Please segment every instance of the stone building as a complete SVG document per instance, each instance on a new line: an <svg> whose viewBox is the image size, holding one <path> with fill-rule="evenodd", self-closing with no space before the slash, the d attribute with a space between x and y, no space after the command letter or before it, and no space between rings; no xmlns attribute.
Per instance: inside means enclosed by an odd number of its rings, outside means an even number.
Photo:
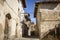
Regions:
<svg viewBox="0 0 60 40"><path fill-rule="evenodd" d="M60 7L59 9L60 5L60 1L58 1L60 0L56 1L52 0L54 1L49 1L37 2L35 4L34 17L36 17L36 22L38 29L40 37L41 38L45 37L49 32L49 30L51 30L55 28L55 25L57 28L59 23L60 25Z"/></svg>
<svg viewBox="0 0 60 40"><path fill-rule="evenodd" d="M0 31L1 29L0 33L1 37L0 35L0 40L4 40L3 39L5 40L4 37L10 39L12 39L16 37L18 38L22 37L22 31L21 26L22 26L20 22L20 20L24 20L20 18L22 17L19 15L24 13L24 8L26 8L26 5L25 0L0 0L0 29L1 27ZM23 16L23 18L24 18L24 17ZM6 40L7 40L7 39L6 38Z"/></svg>
<svg viewBox="0 0 60 40"><path fill-rule="evenodd" d="M26 33L24 30L25 28L24 22L25 23L27 27L26 28L28 27L28 30L25 30L29 32L26 34L30 37L35 36L35 33L37 36L36 30L37 32L37 28L35 24L33 23L35 22L31 22L30 15L31 14L25 13L24 16L25 17L23 23L24 21L23 25L24 27L21 29L24 31L22 31L24 35ZM24 33L24 32L25 32L25 33Z"/></svg>
<svg viewBox="0 0 60 40"><path fill-rule="evenodd" d="M26 13L24 15L24 19L22 23L23 24L22 27L23 32L22 30L23 35L22 33L23 37L25 37L29 35L28 33L29 29L29 28L31 21L29 17L30 17L30 14Z"/></svg>
<svg viewBox="0 0 60 40"><path fill-rule="evenodd" d="M35 36L35 30L36 32L35 25L32 21L29 28L31 28L29 30L30 32L30 36Z"/></svg>

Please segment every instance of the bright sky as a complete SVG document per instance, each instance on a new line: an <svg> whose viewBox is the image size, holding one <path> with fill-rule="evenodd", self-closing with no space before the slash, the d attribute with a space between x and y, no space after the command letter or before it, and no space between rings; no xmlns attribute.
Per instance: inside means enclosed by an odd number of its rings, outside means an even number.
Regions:
<svg viewBox="0 0 60 40"><path fill-rule="evenodd" d="M25 12L29 13L30 15L30 17L32 22L36 23L36 19L34 17L34 4L36 0L26 0L26 4L27 8L26 7Z"/></svg>

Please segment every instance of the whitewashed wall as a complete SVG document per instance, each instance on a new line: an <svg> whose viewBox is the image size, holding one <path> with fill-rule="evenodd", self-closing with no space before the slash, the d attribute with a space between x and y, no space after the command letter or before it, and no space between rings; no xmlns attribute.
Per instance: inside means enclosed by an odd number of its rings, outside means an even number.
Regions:
<svg viewBox="0 0 60 40"><path fill-rule="evenodd" d="M3 40L4 36L4 32L5 24L5 20L4 9L4 5L3 0L0 0L0 40Z"/></svg>

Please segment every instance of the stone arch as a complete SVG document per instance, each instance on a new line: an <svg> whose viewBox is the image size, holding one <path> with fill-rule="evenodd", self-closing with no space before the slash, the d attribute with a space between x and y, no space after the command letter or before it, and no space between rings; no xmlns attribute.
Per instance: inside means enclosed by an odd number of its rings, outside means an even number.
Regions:
<svg viewBox="0 0 60 40"><path fill-rule="evenodd" d="M4 40L7 39L8 39L8 34L9 36L8 32L9 34L9 24L8 23L11 18L11 17L10 13L9 13L5 15L5 24L4 35Z"/></svg>
<svg viewBox="0 0 60 40"><path fill-rule="evenodd" d="M6 13L6 18L11 19L12 18L10 13L8 13L7 15Z"/></svg>

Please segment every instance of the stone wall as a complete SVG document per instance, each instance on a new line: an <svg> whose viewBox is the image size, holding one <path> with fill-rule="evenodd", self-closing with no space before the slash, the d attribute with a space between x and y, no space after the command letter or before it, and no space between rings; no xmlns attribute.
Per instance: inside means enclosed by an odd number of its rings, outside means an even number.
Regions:
<svg viewBox="0 0 60 40"><path fill-rule="evenodd" d="M56 10L60 10L60 3L53 9Z"/></svg>
<svg viewBox="0 0 60 40"><path fill-rule="evenodd" d="M54 27L60 23L60 3L42 3L38 5L37 16L36 15L37 25L39 29L39 33L41 38L43 38L47 33L48 35L49 30L54 29L52 28L56 28Z"/></svg>
<svg viewBox="0 0 60 40"><path fill-rule="evenodd" d="M60 22L60 12L53 10L41 9L40 10L40 15L39 13L40 17L40 20L39 25L40 23L39 27L41 35L39 36L43 37L47 34L49 33L46 33L50 31L48 30L54 29L56 25L58 25Z"/></svg>
<svg viewBox="0 0 60 40"><path fill-rule="evenodd" d="M41 16L41 20L54 20L52 21L56 20L60 20L60 11L51 10L45 9L40 9Z"/></svg>

